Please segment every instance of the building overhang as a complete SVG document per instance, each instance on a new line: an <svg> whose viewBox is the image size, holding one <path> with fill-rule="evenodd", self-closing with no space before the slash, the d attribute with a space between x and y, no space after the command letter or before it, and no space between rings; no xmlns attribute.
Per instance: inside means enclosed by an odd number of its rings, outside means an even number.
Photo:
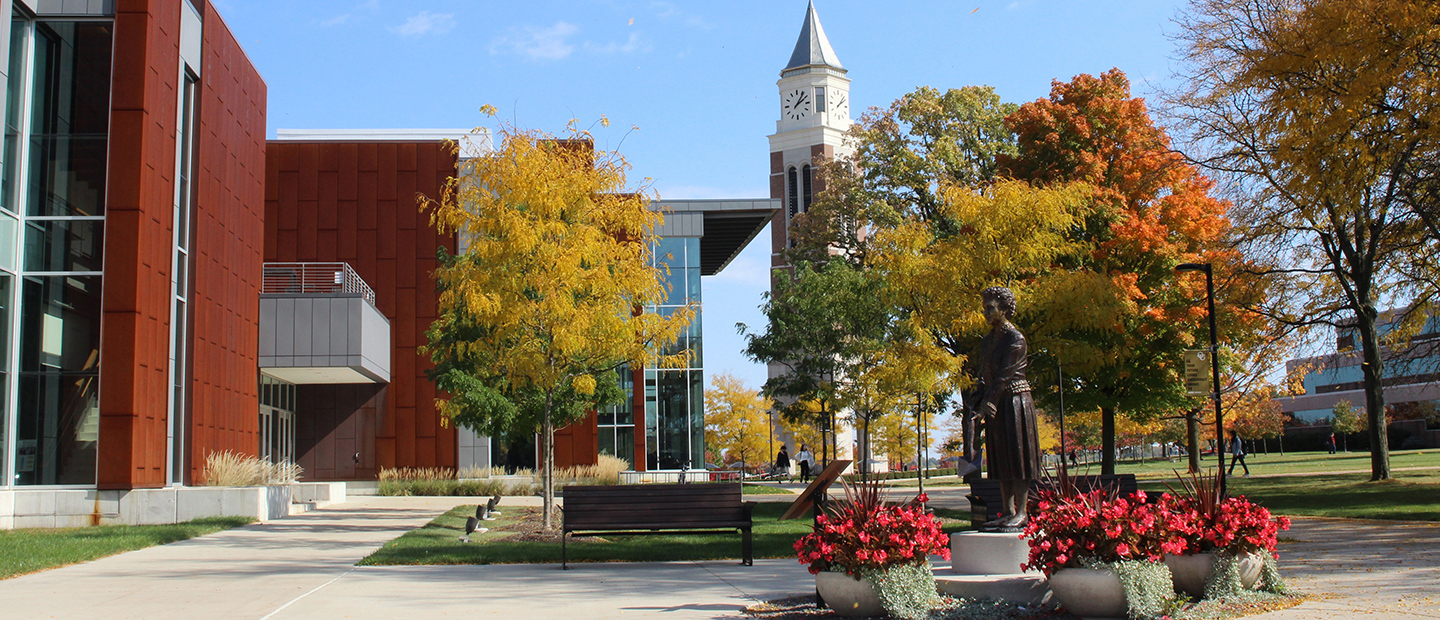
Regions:
<svg viewBox="0 0 1440 620"><path fill-rule="evenodd" d="M707 199L703 200L663 200L652 203L651 208L663 211L666 220L655 233L661 236L700 237L700 275L709 276L720 273L759 233L782 207L779 199Z"/></svg>

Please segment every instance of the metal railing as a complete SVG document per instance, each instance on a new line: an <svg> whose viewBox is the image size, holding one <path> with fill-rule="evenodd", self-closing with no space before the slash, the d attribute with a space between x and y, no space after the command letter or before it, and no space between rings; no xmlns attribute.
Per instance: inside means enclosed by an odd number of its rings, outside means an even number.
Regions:
<svg viewBox="0 0 1440 620"><path fill-rule="evenodd" d="M262 294L360 295L373 307L376 302L375 291L345 262L310 262L306 263L264 263L263 268Z"/></svg>

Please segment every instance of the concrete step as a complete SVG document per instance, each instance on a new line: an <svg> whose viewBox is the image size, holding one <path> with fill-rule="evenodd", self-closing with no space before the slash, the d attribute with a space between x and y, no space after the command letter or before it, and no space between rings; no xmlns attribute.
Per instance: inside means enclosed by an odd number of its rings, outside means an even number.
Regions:
<svg viewBox="0 0 1440 620"><path fill-rule="evenodd" d="M958 574L936 571L935 577L938 591L953 597L1002 599L1027 605L1041 605L1047 602L1051 595L1045 575L1038 573L1025 573L978 575Z"/></svg>
<svg viewBox="0 0 1440 620"><path fill-rule="evenodd" d="M289 505L288 516L294 516L306 513L315 510L317 506L315 502L293 502Z"/></svg>

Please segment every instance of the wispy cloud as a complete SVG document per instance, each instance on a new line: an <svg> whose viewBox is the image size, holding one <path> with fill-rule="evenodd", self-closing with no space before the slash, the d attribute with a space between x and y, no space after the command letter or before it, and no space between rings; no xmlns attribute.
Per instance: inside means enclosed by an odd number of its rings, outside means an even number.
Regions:
<svg viewBox="0 0 1440 620"><path fill-rule="evenodd" d="M650 6L655 12L656 17L663 20L677 20L688 27L703 29L711 29L715 25L698 16L685 14L673 3L661 0L651 2Z"/></svg>
<svg viewBox="0 0 1440 620"><path fill-rule="evenodd" d="M358 20L364 16L357 16L356 11L344 13L318 22L323 27L332 27ZM357 10L372 14L377 13L379 9L379 4L378 0L367 0L356 7Z"/></svg>
<svg viewBox="0 0 1440 620"><path fill-rule="evenodd" d="M612 42L604 44L598 44L587 41L584 45L586 51L599 54L614 54L619 53L626 54L636 52L643 53L648 52L652 49L649 43L643 41L639 32L635 32L630 34L625 44Z"/></svg>
<svg viewBox="0 0 1440 620"><path fill-rule="evenodd" d="M528 57L533 60L559 60L568 57L576 48L567 39L579 31L577 26L560 21L549 27L543 28L532 27L512 28L507 34L492 41L489 49L492 54L512 53Z"/></svg>
<svg viewBox="0 0 1440 620"><path fill-rule="evenodd" d="M454 27L453 14L437 14L422 10L420 13L407 19L406 22L393 30L403 36L416 36L426 34L444 34Z"/></svg>

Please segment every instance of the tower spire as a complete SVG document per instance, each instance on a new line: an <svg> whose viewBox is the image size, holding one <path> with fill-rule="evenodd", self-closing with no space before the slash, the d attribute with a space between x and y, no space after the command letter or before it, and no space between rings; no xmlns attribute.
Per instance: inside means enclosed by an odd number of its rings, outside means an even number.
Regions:
<svg viewBox="0 0 1440 620"><path fill-rule="evenodd" d="M815 66L825 66L845 72L829 42L820 23L812 0L808 4L806 15L795 48L787 65L781 72L782 77L792 70Z"/></svg>

